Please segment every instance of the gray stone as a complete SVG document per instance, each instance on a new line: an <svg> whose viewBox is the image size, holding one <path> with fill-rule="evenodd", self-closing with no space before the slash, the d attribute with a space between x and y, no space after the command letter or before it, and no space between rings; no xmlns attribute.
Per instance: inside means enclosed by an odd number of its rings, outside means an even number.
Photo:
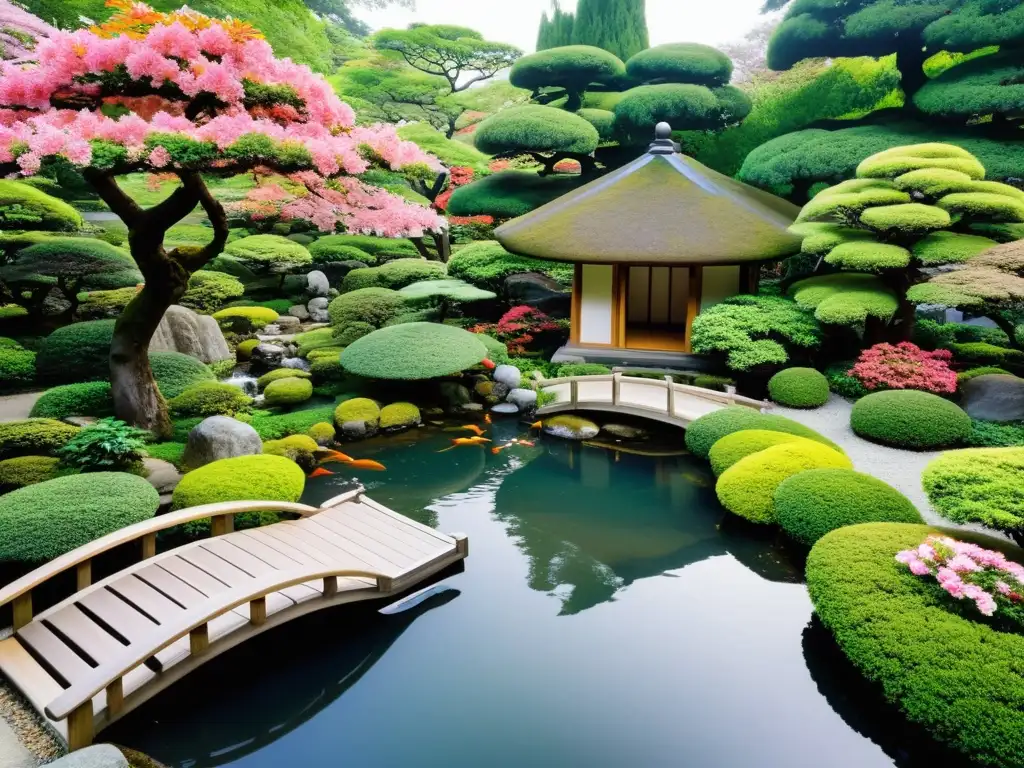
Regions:
<svg viewBox="0 0 1024 768"><path fill-rule="evenodd" d="M310 313L310 320L316 323L328 323L330 319L329 312L326 309L322 310L315 310Z"/></svg>
<svg viewBox="0 0 1024 768"><path fill-rule="evenodd" d="M286 351L283 346L266 343L261 343L253 349L251 356L251 361L253 365L270 369L280 367L281 362L286 355Z"/></svg>
<svg viewBox="0 0 1024 768"><path fill-rule="evenodd" d="M310 370L310 364L305 359L298 357L290 357L282 360L281 367L306 371Z"/></svg>
<svg viewBox="0 0 1024 768"><path fill-rule="evenodd" d="M218 415L206 418L190 431L183 458L183 464L192 470L216 460L238 456L262 454L262 440L254 428L250 425L232 418Z"/></svg>
<svg viewBox="0 0 1024 768"><path fill-rule="evenodd" d="M310 296L317 297L324 297L328 294L330 287L329 281L325 273L319 270L310 271L306 276L307 284L306 291Z"/></svg>
<svg viewBox="0 0 1024 768"><path fill-rule="evenodd" d="M649 433L645 430L639 427L621 424L612 423L601 426L601 432L620 439L627 439L629 440L646 438Z"/></svg>
<svg viewBox="0 0 1024 768"><path fill-rule="evenodd" d="M278 326L283 329L293 329L301 325L301 319L293 315L285 315L279 316L275 323Z"/></svg>
<svg viewBox="0 0 1024 768"><path fill-rule="evenodd" d="M537 393L533 390L521 388L510 390L506 398L509 403L513 403L521 410L528 410L535 407L537 402Z"/></svg>
<svg viewBox="0 0 1024 768"><path fill-rule="evenodd" d="M196 358L205 363L209 363L232 358L232 353L217 322L211 316L200 315L185 307L177 305L173 305L167 309L150 342L150 351L170 351L182 353Z"/></svg>
<svg viewBox="0 0 1024 768"><path fill-rule="evenodd" d="M475 413L482 412L484 408L481 403L473 402L469 402L457 407L457 411L464 413Z"/></svg>
<svg viewBox="0 0 1024 768"><path fill-rule="evenodd" d="M358 420L342 422L340 429L341 437L345 440L358 440L370 436L371 432L366 422Z"/></svg>
<svg viewBox="0 0 1024 768"><path fill-rule="evenodd" d="M445 401L449 407L457 407L470 403L472 399L469 390L464 386L456 382L448 381L444 381L439 384L438 390L440 395Z"/></svg>
<svg viewBox="0 0 1024 768"><path fill-rule="evenodd" d="M87 416L68 416L63 419L63 421L74 426L83 427L89 426L96 423L99 419L97 417Z"/></svg>
<svg viewBox="0 0 1024 768"><path fill-rule="evenodd" d="M96 744L70 753L63 757L49 764L53 768L130 768L127 760L118 748L110 744Z"/></svg>
<svg viewBox="0 0 1024 768"><path fill-rule="evenodd" d="M543 426L544 433L565 439L574 440L583 440L590 439L598 435L599 427L592 421L574 414L563 414L544 419Z"/></svg>
<svg viewBox="0 0 1024 768"><path fill-rule="evenodd" d="M527 305L540 310L554 318L569 318L571 310L571 293L553 279L538 273L519 273L508 276L503 283L502 292L507 303L512 306Z"/></svg>
<svg viewBox="0 0 1024 768"><path fill-rule="evenodd" d="M491 412L500 415L514 415L520 413L520 408L514 403L506 402L495 405L491 408Z"/></svg>
<svg viewBox="0 0 1024 768"><path fill-rule="evenodd" d="M288 315L297 318L301 321L308 319L309 314L305 305L292 305L288 311Z"/></svg>
<svg viewBox="0 0 1024 768"><path fill-rule="evenodd" d="M512 389L512 388L503 383L495 381L492 385L491 393L491 397L495 398L496 403L504 400Z"/></svg>
<svg viewBox="0 0 1024 768"><path fill-rule="evenodd" d="M1006 374L987 374L970 379L962 388L962 406L971 418L997 422L1006 422L1024 420L1024 378Z"/></svg>
<svg viewBox="0 0 1024 768"><path fill-rule="evenodd" d="M493 379L511 389L517 388L521 381L521 372L515 366L509 365L498 365L493 372Z"/></svg>
<svg viewBox="0 0 1024 768"><path fill-rule="evenodd" d="M276 337L281 335L282 329L279 324L276 322L266 325L262 330L262 335L269 337Z"/></svg>
<svg viewBox="0 0 1024 768"><path fill-rule="evenodd" d="M157 458L148 457L142 460L147 480L160 494L171 493L181 480L182 475L171 463Z"/></svg>
<svg viewBox="0 0 1024 768"><path fill-rule="evenodd" d="M329 299L322 297L312 298L307 304L306 307L309 312L326 310L330 304Z"/></svg>

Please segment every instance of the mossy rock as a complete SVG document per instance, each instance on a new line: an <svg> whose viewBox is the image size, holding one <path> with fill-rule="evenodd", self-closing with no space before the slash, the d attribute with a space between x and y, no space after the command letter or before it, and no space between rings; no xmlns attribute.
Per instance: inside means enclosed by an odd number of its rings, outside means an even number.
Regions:
<svg viewBox="0 0 1024 768"><path fill-rule="evenodd" d="M236 348L236 358L240 361L250 360L253 350L262 342L257 338L245 340L239 343Z"/></svg>
<svg viewBox="0 0 1024 768"><path fill-rule="evenodd" d="M278 440L267 441L263 445L263 453L267 455L283 456L298 464L304 472L310 472L316 466L315 452L321 447L310 435L292 435Z"/></svg>
<svg viewBox="0 0 1024 768"><path fill-rule="evenodd" d="M279 368L270 371L257 379L257 386L262 392L270 383L280 379L291 378L310 379L312 377L310 373L301 369L285 368Z"/></svg>
<svg viewBox="0 0 1024 768"><path fill-rule="evenodd" d="M547 434L564 439L580 441L596 437L600 431L598 425L586 418L571 414L563 414L544 419L542 430Z"/></svg>
<svg viewBox="0 0 1024 768"><path fill-rule="evenodd" d="M334 412L334 422L338 429L343 431L344 425L355 423L362 424L367 436L374 434L380 426L381 410L379 404L368 398L353 398L338 405Z"/></svg>
<svg viewBox="0 0 1024 768"><path fill-rule="evenodd" d="M310 427L306 434L316 441L318 445L326 446L334 441L336 432L334 424L329 422L318 422Z"/></svg>
<svg viewBox="0 0 1024 768"><path fill-rule="evenodd" d="M286 377L273 380L266 387L264 391L264 404L268 407L287 407L302 403L310 399L313 393L313 384L308 378Z"/></svg>
<svg viewBox="0 0 1024 768"><path fill-rule="evenodd" d="M379 423L380 428L384 430L400 430L419 425L421 421L420 409L414 404L406 402L396 402L388 405L381 409Z"/></svg>

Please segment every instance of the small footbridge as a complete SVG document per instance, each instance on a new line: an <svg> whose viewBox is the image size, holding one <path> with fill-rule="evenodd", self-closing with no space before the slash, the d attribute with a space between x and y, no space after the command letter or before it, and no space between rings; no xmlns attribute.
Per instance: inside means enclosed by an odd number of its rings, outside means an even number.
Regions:
<svg viewBox="0 0 1024 768"><path fill-rule="evenodd" d="M447 536L396 513L366 497L361 488L332 498L319 507L283 502L240 501L206 505L169 513L115 532L53 560L0 590L0 605L13 604L13 634L0 642L0 669L74 750L90 744L96 733L214 657L260 633L305 614L344 603L393 596L467 556L468 540L462 535ZM157 533L166 528L210 518L212 537L156 554ZM142 561L93 584L92 561L101 554L130 543L140 546ZM77 593L37 615L33 615L32 591L74 569ZM246 512L287 512L300 519L234 532L234 516ZM276 663L288 663L286 650Z"/></svg>
<svg viewBox="0 0 1024 768"><path fill-rule="evenodd" d="M611 374L568 377L544 380L538 384L538 390L554 395L556 399L536 410L539 417L572 411L604 411L646 418L685 428L694 420L708 413L730 406L741 406L759 410L769 407L769 403L729 393L675 383L670 375L657 379L627 376L617 372Z"/></svg>

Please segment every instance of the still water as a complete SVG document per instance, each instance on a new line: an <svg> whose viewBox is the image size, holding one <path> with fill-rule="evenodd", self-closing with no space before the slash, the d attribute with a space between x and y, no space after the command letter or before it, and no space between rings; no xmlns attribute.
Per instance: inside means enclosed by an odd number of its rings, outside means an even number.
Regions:
<svg viewBox="0 0 1024 768"><path fill-rule="evenodd" d="M797 553L787 552L772 533L739 526L717 506L707 465L686 455L650 457L544 439L494 455L486 448L462 447L441 454L452 433L425 431L351 447L358 458L375 458L389 469L359 476L376 500L443 531L468 533L471 551L464 570L440 581L450 588L406 612L384 616L368 605L324 611L271 632L216 659L106 732L103 738L142 750L172 767L238 765L243 768L585 766L590 767L743 766L795 768L950 765L949 757L935 752L853 672L813 616ZM338 475L309 481L304 501L315 504L341 491L353 479L337 464ZM496 440L522 435L520 426L504 421L491 429Z"/></svg>

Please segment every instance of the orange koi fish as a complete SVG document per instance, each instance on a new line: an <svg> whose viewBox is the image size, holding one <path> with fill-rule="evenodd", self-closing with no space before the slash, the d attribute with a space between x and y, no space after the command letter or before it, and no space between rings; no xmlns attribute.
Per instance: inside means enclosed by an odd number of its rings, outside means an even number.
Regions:
<svg viewBox="0 0 1024 768"><path fill-rule="evenodd" d="M535 447L535 443L531 441L521 440L516 440L517 444L528 447Z"/></svg>
<svg viewBox="0 0 1024 768"><path fill-rule="evenodd" d="M311 472L307 477L310 479L318 477L335 475L335 473L327 470L321 467L318 467Z"/></svg>
<svg viewBox="0 0 1024 768"><path fill-rule="evenodd" d="M481 445L492 441L486 438L478 436L470 438L456 438L452 440L452 446L437 452L446 452L458 447L463 446Z"/></svg>
<svg viewBox="0 0 1024 768"><path fill-rule="evenodd" d="M539 430L543 428L543 422L539 420L534 422L529 425L528 429L537 429Z"/></svg>
<svg viewBox="0 0 1024 768"><path fill-rule="evenodd" d="M465 430L472 432L477 436L481 436L485 433L479 426L473 424L465 425L459 428Z"/></svg>
<svg viewBox="0 0 1024 768"><path fill-rule="evenodd" d="M321 463L330 461L348 463L354 461L351 457L341 452L334 450L326 450L322 452L317 452L316 455Z"/></svg>
<svg viewBox="0 0 1024 768"><path fill-rule="evenodd" d="M492 422L491 418L489 414L485 414L484 419L485 423L487 424L491 424Z"/></svg>
<svg viewBox="0 0 1024 768"><path fill-rule="evenodd" d="M352 460L347 464L349 468L363 469L377 471L385 471L386 467L382 464L374 460L362 459L357 460Z"/></svg>
<svg viewBox="0 0 1024 768"><path fill-rule="evenodd" d="M495 369L496 365L494 362L487 358L486 358L481 361L481 363L485 369L491 370Z"/></svg>
<svg viewBox="0 0 1024 768"><path fill-rule="evenodd" d="M491 453L495 455L500 454L500 453L503 449L503 448L507 446L496 446L491 448Z"/></svg>

